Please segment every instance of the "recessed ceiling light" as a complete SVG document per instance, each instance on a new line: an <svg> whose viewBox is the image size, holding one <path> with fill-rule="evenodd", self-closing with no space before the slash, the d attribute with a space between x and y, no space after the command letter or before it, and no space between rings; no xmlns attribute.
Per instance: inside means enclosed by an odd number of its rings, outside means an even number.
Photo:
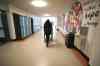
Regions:
<svg viewBox="0 0 100 66"><path fill-rule="evenodd" d="M47 6L47 2L42 0L34 0L33 2L32 0L32 5L34 5L36 7L43 7Z"/></svg>

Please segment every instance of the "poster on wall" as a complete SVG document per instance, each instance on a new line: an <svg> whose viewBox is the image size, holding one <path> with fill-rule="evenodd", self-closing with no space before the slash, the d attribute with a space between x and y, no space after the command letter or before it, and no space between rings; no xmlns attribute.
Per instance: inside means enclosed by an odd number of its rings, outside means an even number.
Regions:
<svg viewBox="0 0 100 66"><path fill-rule="evenodd" d="M73 4L72 9L69 11L67 15L65 15L65 16L64 20L65 18L64 25L64 29L69 32L75 31L73 32L79 32L80 30L80 21L81 23L80 18L80 14L82 14L82 10L81 3L80 2L76 2L74 3Z"/></svg>

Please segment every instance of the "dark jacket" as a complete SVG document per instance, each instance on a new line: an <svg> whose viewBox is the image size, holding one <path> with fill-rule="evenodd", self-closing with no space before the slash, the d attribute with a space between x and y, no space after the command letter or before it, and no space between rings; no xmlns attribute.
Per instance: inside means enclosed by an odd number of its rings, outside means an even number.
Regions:
<svg viewBox="0 0 100 66"><path fill-rule="evenodd" d="M47 20L44 25L44 33L47 34L51 34L52 32L52 23L48 20Z"/></svg>

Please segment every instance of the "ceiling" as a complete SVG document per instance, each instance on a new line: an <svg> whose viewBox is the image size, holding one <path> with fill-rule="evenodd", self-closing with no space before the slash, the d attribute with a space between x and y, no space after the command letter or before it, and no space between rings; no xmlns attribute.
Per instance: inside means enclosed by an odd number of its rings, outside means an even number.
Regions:
<svg viewBox="0 0 100 66"><path fill-rule="evenodd" d="M71 0L66 0L66 3L65 0L45 0L48 2L48 6L47 7L39 8L34 7L31 3L32 0L10 0L10 4L11 4L17 7L18 8L19 8L25 11L33 14L36 15L42 16L44 14L49 14L53 16L56 16L63 15L65 8L64 10L65 6L67 9L70 5L71 7Z"/></svg>

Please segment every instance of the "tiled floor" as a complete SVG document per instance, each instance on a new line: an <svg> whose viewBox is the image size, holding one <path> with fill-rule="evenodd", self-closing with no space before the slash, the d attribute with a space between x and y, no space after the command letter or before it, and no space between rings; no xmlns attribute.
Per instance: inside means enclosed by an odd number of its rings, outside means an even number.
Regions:
<svg viewBox="0 0 100 66"><path fill-rule="evenodd" d="M65 46L63 42L63 39L59 36L61 38L58 38L53 42L50 43L49 48L46 48L45 44L42 37L40 33L37 33L32 36L24 40L20 41L10 42L6 44L5 45L0 47L0 66L83 66L83 64L79 61L75 55L74 56L73 50L65 48Z"/></svg>

